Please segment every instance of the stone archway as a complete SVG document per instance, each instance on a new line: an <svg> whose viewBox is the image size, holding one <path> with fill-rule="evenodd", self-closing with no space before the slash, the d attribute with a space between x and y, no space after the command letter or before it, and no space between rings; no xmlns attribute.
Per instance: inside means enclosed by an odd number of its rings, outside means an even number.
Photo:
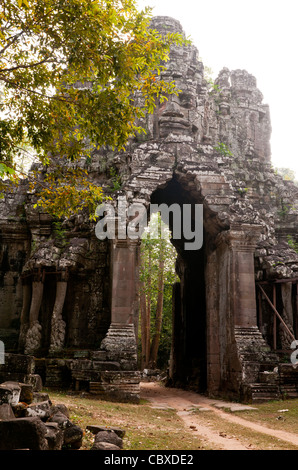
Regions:
<svg viewBox="0 0 298 470"><path fill-rule="evenodd" d="M261 230L258 225L242 224L243 225L221 223L214 206L208 204L198 181L194 184L195 175L185 180L185 172L174 171L171 177L159 182L147 198L147 208L151 204L170 206L177 203L179 206L203 204L204 239L202 248L194 251L184 249L185 238L172 240L178 254L177 266L181 282L174 286L173 331L173 342L170 371L170 383L176 386L189 387L198 391L218 394L222 392L239 397L246 382L256 382L259 370L251 368L253 361L260 361L260 356L249 362L252 343L255 354L261 353L264 343L257 326L255 287L254 252ZM135 327L138 315L138 290L139 244L138 240L122 239L111 240L112 258L112 287L111 326L101 346L107 360L120 363L124 375L133 370L137 371L137 360Z"/></svg>
<svg viewBox="0 0 298 470"><path fill-rule="evenodd" d="M255 78L244 70L221 70L211 90L204 76L204 66L194 45L172 47L166 69L161 74L162 79L174 81L180 92L157 104L154 113L138 120L137 124L144 129L145 135L132 137L123 153L104 148L95 152L88 167L89 176L110 191L112 182L107 171L113 167L122 183L121 190L112 192L113 203L122 194L129 203L139 202L149 209L152 199L161 202L204 204L204 244L201 252L191 255L176 241L179 254L178 267L181 273L180 284L174 287L175 325L171 371L172 383L206 389L208 393L233 395L238 399L246 395L278 397L282 390L279 383L266 383L265 371L272 371L274 380L286 380L274 373L279 358L271 352L257 327L256 314L255 281L268 283L297 280L298 256L286 241L289 233L297 243L297 187L274 173L270 160L270 137L271 129L269 107L263 103ZM70 364L72 379L90 383L90 390L134 399L138 395L140 377L137 370L135 327L138 308L138 240L116 238L99 244L93 232L94 226L82 218L67 221L67 247L54 238L51 217L35 208L35 199L25 183L13 195L7 194L1 203L0 234L2 245L0 249L1 329L12 345L17 342L19 320L22 351L30 318L33 328L29 330L30 354L39 346L40 326L38 322L39 310L46 290L40 278L30 280L36 268L61 272L67 267L71 272L66 295L66 284L59 284L59 289L51 289L51 298L42 316L46 326L45 337L49 340L49 317L53 318L53 350L65 345L69 348L88 348L88 361L73 360ZM180 23L169 17L159 17L152 20L152 27L161 33L178 32L184 34ZM284 288L282 294L285 311L291 300L291 290ZM66 322L66 337L61 315L63 303ZM27 276L22 290L20 276Z"/></svg>

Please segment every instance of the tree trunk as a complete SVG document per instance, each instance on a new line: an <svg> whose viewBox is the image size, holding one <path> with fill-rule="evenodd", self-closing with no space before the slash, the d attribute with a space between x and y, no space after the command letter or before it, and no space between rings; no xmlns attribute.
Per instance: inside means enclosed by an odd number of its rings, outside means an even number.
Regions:
<svg viewBox="0 0 298 470"><path fill-rule="evenodd" d="M146 328L147 318L146 299L145 286L144 282L140 282L140 303L141 325L141 368L144 369L146 365L146 354L147 334L147 326Z"/></svg>
<svg viewBox="0 0 298 470"><path fill-rule="evenodd" d="M160 339L162 323L163 305L164 283L164 245L161 239L159 259L158 282L158 292L156 312L155 323L155 329L151 347L149 364L151 368L155 368L156 366Z"/></svg>
<svg viewBox="0 0 298 470"><path fill-rule="evenodd" d="M149 250L148 257L148 283L146 291L146 336L145 357L145 362L144 367L148 367L150 356L150 350L151 336L150 332L151 324L151 291L152 287L151 282L151 254Z"/></svg>

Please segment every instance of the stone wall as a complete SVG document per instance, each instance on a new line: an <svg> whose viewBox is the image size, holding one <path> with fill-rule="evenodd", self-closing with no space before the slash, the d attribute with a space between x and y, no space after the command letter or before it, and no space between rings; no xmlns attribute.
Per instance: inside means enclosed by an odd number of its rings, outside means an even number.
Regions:
<svg viewBox="0 0 298 470"><path fill-rule="evenodd" d="M110 321L109 250L108 244L104 241L100 243L91 226L77 218L66 221L58 232L53 220L48 215L33 209L34 202L26 192L26 185L21 185L18 191L0 202L1 213L0 228L1 249L0 253L1 299L0 332L8 350L38 354L58 353L62 348L87 349L98 347L107 331ZM32 332L30 341L30 328Z"/></svg>

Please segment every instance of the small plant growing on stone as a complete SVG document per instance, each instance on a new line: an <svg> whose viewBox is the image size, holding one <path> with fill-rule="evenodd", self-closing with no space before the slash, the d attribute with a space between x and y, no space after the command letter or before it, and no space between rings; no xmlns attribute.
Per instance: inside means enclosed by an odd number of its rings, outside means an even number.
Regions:
<svg viewBox="0 0 298 470"><path fill-rule="evenodd" d="M110 168L109 172L112 182L112 186L111 184L110 188L112 192L118 191L121 187L122 184L120 175L118 175L114 167Z"/></svg>
<svg viewBox="0 0 298 470"><path fill-rule="evenodd" d="M248 188L238 188L237 190L240 195L243 196L248 192Z"/></svg>
<svg viewBox="0 0 298 470"><path fill-rule="evenodd" d="M214 147L214 150L220 153L221 155L226 156L233 156L232 152L230 150L226 144L221 142L220 141L216 147Z"/></svg>
<svg viewBox="0 0 298 470"><path fill-rule="evenodd" d="M281 208L278 212L278 215L282 218L286 217L291 209L292 209L292 206L288 204L284 203L283 199L281 202Z"/></svg>
<svg viewBox="0 0 298 470"><path fill-rule="evenodd" d="M58 242L64 246L68 245L67 244L66 235L66 231L62 226L62 222L60 221L56 221L53 223L54 229L54 235Z"/></svg>
<svg viewBox="0 0 298 470"><path fill-rule="evenodd" d="M289 246L293 249L298 253L298 242L294 240L292 236L288 235L287 238Z"/></svg>

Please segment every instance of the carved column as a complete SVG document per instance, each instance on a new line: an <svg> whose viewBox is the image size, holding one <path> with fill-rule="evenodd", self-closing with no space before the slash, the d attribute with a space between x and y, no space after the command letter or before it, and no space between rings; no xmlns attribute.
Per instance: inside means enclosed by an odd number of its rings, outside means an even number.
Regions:
<svg viewBox="0 0 298 470"><path fill-rule="evenodd" d="M240 226L234 225L229 231L221 232L217 239L217 247L216 254L217 270L215 284L217 284L216 303L217 312L213 311L208 323L210 332L215 324L217 331L216 338L209 334L209 370L210 384L212 379L213 387L218 387L229 394L234 393L238 395L244 383L251 382L256 382L259 368L258 364L262 359L262 352L264 348L264 342L257 326L257 315L255 287L254 251L261 232L261 226L248 225L244 224ZM254 366L250 368L251 352L256 353Z"/></svg>
<svg viewBox="0 0 298 470"><path fill-rule="evenodd" d="M20 352L23 352L24 350L26 339L27 332L29 327L29 316L31 300L32 292L31 282L25 280L23 284L23 294L22 309L20 317L20 327L19 342L18 347Z"/></svg>
<svg viewBox="0 0 298 470"><path fill-rule="evenodd" d="M51 340L49 352L54 353L59 351L63 348L65 339L65 334L66 324L62 318L62 314L63 308L65 301L67 289L67 281L66 279L58 281L56 285L56 297L52 315L51 324Z"/></svg>
<svg viewBox="0 0 298 470"><path fill-rule="evenodd" d="M257 326L257 313L256 306L255 283L254 254L260 234L261 226L243 225L239 226L233 226L228 232L222 232L217 240L218 244L224 243L227 248L223 255L226 260L226 266L229 272L227 274L229 278L229 303L234 325L240 327L253 327Z"/></svg>
<svg viewBox="0 0 298 470"><path fill-rule="evenodd" d="M39 273L32 283L32 296L29 317L29 328L26 337L25 354L34 354L35 351L39 349L41 345L42 333L42 327L38 320L43 295L44 283L41 274Z"/></svg>
<svg viewBox="0 0 298 470"><path fill-rule="evenodd" d="M116 239L111 242L112 295L111 302L111 324L108 332L101 344L101 350L108 352L107 359L118 361L125 370L136 369L137 365L137 349L136 336L138 312L138 286L139 264L139 240L132 240L128 239L122 240Z"/></svg>

